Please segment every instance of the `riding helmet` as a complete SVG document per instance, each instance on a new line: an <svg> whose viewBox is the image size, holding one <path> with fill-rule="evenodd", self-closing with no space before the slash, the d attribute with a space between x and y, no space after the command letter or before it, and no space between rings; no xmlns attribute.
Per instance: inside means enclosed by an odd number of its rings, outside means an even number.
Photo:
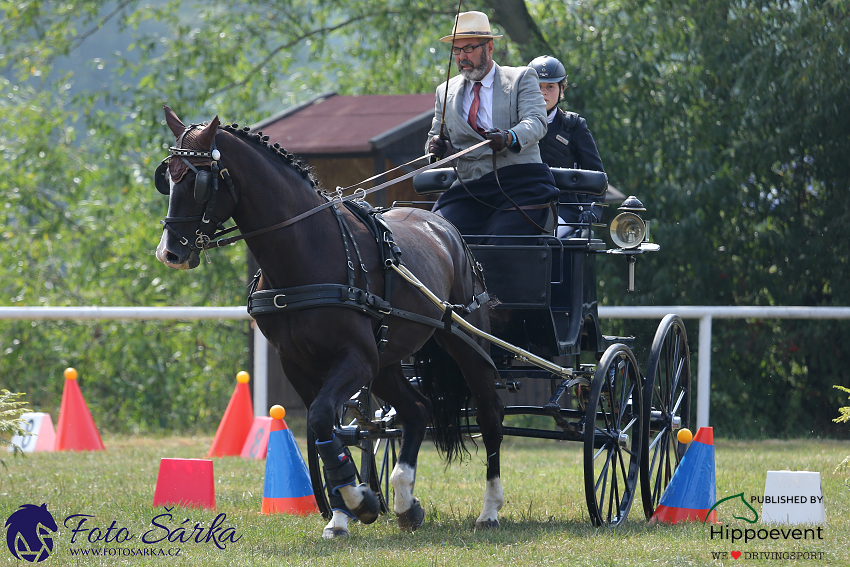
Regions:
<svg viewBox="0 0 850 567"><path fill-rule="evenodd" d="M534 68L538 75L539 82L544 83L558 83L565 79L567 75L564 65L557 59L551 56L546 55L535 58L527 66Z"/></svg>

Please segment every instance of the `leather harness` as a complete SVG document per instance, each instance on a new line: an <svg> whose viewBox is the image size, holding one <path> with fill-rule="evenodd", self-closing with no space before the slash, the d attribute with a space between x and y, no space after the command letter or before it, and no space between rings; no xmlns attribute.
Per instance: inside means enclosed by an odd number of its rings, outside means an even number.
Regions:
<svg viewBox="0 0 850 567"><path fill-rule="evenodd" d="M433 327L457 336L478 353L495 369L495 365L487 353L467 334L462 331L457 323L452 322L452 310L464 316L470 314L490 299L486 290L473 297L468 305L448 305L442 319L438 319L393 307L389 301L394 271L390 268L395 264L401 264L401 250L395 242L391 230L381 214L387 209L373 207L365 201L347 201L342 204L361 222L368 228L381 252L384 281L385 299L369 291L370 281L358 247L348 224L335 204L332 209L338 221L345 250L348 270L348 284L315 284L297 287L257 290L262 271L258 270L249 286L248 313L252 316L326 306L336 306L355 310L378 320L375 335L378 352L382 353L388 341L388 316L393 316ZM364 279L366 290L354 287L354 266L347 240L352 242ZM482 273L473 261L473 274L484 284Z"/></svg>

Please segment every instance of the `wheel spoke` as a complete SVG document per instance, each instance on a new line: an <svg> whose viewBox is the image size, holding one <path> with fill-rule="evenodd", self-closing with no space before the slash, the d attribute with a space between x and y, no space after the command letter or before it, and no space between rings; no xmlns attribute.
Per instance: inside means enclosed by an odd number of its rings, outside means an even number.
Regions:
<svg viewBox="0 0 850 567"><path fill-rule="evenodd" d="M618 505L620 500L619 495L619 483L617 482L618 476L617 478L616 466L612 468L611 490L609 494L608 503L608 510L607 515L608 523L610 523L613 515L612 513L614 510L619 511L619 507Z"/></svg>
<svg viewBox="0 0 850 567"><path fill-rule="evenodd" d="M597 503L604 503L605 492L607 485L607 479L609 467L611 459L611 452L609 452L606 459L604 464L601 469L601 472L596 482L595 492L598 493L600 492L600 482L601 484L601 493L597 499Z"/></svg>

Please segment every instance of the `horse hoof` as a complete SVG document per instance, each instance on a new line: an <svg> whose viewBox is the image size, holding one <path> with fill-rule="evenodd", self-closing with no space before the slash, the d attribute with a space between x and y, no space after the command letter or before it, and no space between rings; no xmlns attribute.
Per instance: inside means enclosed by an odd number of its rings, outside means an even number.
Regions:
<svg viewBox="0 0 850 567"><path fill-rule="evenodd" d="M500 526L499 522L496 518L496 520L492 520L476 521L475 530L483 530L499 528Z"/></svg>
<svg viewBox="0 0 850 567"><path fill-rule="evenodd" d="M397 515L397 522L400 530L408 532L414 531L421 526L424 520L425 514L418 500L417 499L407 511Z"/></svg>
<svg viewBox="0 0 850 567"><path fill-rule="evenodd" d="M346 537L350 536L350 532L346 529L340 528L325 528L322 535L323 539L332 539Z"/></svg>
<svg viewBox="0 0 850 567"><path fill-rule="evenodd" d="M376 494L363 483L358 486L361 491L363 497L361 503L355 508L350 509L352 513L362 524L367 525L373 523L378 517L380 510L380 503Z"/></svg>

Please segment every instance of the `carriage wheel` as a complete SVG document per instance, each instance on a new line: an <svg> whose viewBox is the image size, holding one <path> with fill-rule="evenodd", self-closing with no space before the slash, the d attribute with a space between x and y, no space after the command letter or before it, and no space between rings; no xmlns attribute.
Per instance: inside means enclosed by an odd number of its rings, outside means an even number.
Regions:
<svg viewBox="0 0 850 567"><path fill-rule="evenodd" d="M685 447L679 443L676 434L679 428L690 427L690 362L686 331L683 321L678 315L666 315L659 325L651 349L644 389L644 434L643 449L640 466L640 477L642 498L646 519L651 518L665 489L672 477L681 460Z"/></svg>
<svg viewBox="0 0 850 567"><path fill-rule="evenodd" d="M379 498L381 514L389 511L384 494L388 494L389 476L396 461L397 449L397 440L378 439L380 440L361 440L355 445L348 446L357 471L357 483L366 482ZM307 444L308 466L311 483L319 510L324 518L329 521L333 513L327 497L321 460L315 446L315 436L308 424L307 431ZM359 395L363 415L373 416L374 408L379 408L383 411L389 411L389 407L373 396L366 387ZM337 425L348 425L356 422L348 408L343 407L339 413ZM379 469L376 465L376 456L381 459L382 464ZM393 463L387 468L387 462ZM383 491L382 486L386 487Z"/></svg>
<svg viewBox="0 0 850 567"><path fill-rule="evenodd" d="M592 522L597 526L616 526L624 523L635 497L643 436L640 430L643 426L642 383L639 369L632 351L624 344L613 344L606 350L597 368L590 390L585 420L584 443L585 490L588 509Z"/></svg>

